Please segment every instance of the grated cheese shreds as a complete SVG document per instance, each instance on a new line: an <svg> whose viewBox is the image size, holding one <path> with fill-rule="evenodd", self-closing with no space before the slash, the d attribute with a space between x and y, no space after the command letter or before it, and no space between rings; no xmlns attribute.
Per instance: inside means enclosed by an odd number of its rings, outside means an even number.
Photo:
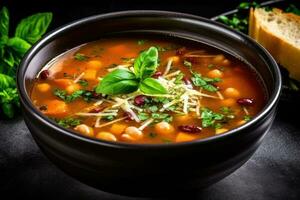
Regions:
<svg viewBox="0 0 300 200"><path fill-rule="evenodd" d="M115 123L126 119L128 117L123 117L118 119L102 124L97 127L98 128L99 128L110 125Z"/></svg>
<svg viewBox="0 0 300 200"><path fill-rule="evenodd" d="M132 65L130 64L122 64L124 65L119 65L115 67L107 69L110 73L111 72L117 69L126 69L130 66Z"/></svg>
<svg viewBox="0 0 300 200"><path fill-rule="evenodd" d="M168 103L163 105L163 109L162 107L159 111L162 112L169 107L179 102L179 100L176 100L176 99Z"/></svg>
<svg viewBox="0 0 300 200"><path fill-rule="evenodd" d="M95 127L98 128L100 126L101 116L100 116L98 117L97 118L95 123Z"/></svg>
<svg viewBox="0 0 300 200"><path fill-rule="evenodd" d="M201 107L200 102L201 101L197 100L196 113L196 114L199 118L201 114L200 111Z"/></svg>
<svg viewBox="0 0 300 200"><path fill-rule="evenodd" d="M168 61L165 71L163 74L163 76L167 75L169 72L171 68L172 62L173 64L173 60L171 57Z"/></svg>
<svg viewBox="0 0 300 200"><path fill-rule="evenodd" d="M97 116L95 117L104 116L111 116L111 115L115 116L118 114L116 112L110 113L105 113L101 112L97 113L79 113L81 112L75 114L78 116Z"/></svg>
<svg viewBox="0 0 300 200"><path fill-rule="evenodd" d="M249 112L248 109L244 106L243 105L243 110L247 116L248 114L249 116Z"/></svg>
<svg viewBox="0 0 300 200"><path fill-rule="evenodd" d="M137 129L141 130L141 131L154 121L155 120L151 118L147 120Z"/></svg>
<svg viewBox="0 0 300 200"><path fill-rule="evenodd" d="M181 73L181 72L182 71L178 70L174 72L166 75L163 77L168 78L169 78L177 75Z"/></svg>
<svg viewBox="0 0 300 200"><path fill-rule="evenodd" d="M220 91L218 91L216 92L220 99L223 100L224 100L224 96L222 95Z"/></svg>
<svg viewBox="0 0 300 200"><path fill-rule="evenodd" d="M188 112L188 96L186 93L182 95L181 98L183 101L183 111L186 115Z"/></svg>
<svg viewBox="0 0 300 200"><path fill-rule="evenodd" d="M99 100L101 101L98 101L93 104L94 106L98 106L102 104L103 102L103 100Z"/></svg>
<svg viewBox="0 0 300 200"><path fill-rule="evenodd" d="M126 101L121 107L124 111L129 113L136 122L140 122L140 120L133 110L131 109L129 103Z"/></svg>
<svg viewBox="0 0 300 200"><path fill-rule="evenodd" d="M83 71L73 82L76 83L82 78L85 74Z"/></svg>

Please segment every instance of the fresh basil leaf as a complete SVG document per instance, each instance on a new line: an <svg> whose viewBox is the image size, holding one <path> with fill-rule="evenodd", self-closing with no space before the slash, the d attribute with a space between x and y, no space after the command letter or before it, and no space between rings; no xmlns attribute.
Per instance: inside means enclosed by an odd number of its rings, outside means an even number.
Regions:
<svg viewBox="0 0 300 200"><path fill-rule="evenodd" d="M120 69L116 69L104 77L102 81L98 84L96 88L96 92L99 93L111 95L122 94L127 94L136 91L138 88L139 83L134 73L128 70Z"/></svg>
<svg viewBox="0 0 300 200"><path fill-rule="evenodd" d="M7 88L11 87L15 87L16 84L15 83L14 79L11 77L7 75L3 74L0 73L0 91Z"/></svg>
<svg viewBox="0 0 300 200"><path fill-rule="evenodd" d="M8 36L9 30L9 12L7 8L5 7L3 7L0 12L0 39L3 36Z"/></svg>
<svg viewBox="0 0 300 200"><path fill-rule="evenodd" d="M16 37L19 37L23 39L32 44L39 40L41 37L46 31L52 19L52 13L38 13L36 14L28 17L22 20L21 21L17 26L15 34Z"/></svg>
<svg viewBox="0 0 300 200"><path fill-rule="evenodd" d="M166 94L167 92L166 88L163 87L159 81L153 78L145 78L140 84L139 88L143 93L148 94Z"/></svg>
<svg viewBox="0 0 300 200"><path fill-rule="evenodd" d="M24 40L18 37L13 37L8 40L7 45L8 46L18 53L22 56L26 53L31 46L31 44L30 44Z"/></svg>
<svg viewBox="0 0 300 200"><path fill-rule="evenodd" d="M134 71L137 77L141 79L144 79L152 76L155 72L158 65L158 51L156 47L150 47L147 51L143 51L135 60L134 65Z"/></svg>

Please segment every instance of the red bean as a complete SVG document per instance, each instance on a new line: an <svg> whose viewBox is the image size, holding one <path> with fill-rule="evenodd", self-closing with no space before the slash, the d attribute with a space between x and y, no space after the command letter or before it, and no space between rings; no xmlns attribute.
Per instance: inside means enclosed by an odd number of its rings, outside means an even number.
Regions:
<svg viewBox="0 0 300 200"><path fill-rule="evenodd" d="M41 79L46 80L49 76L50 75L49 70L45 70L41 71L41 72L39 76Z"/></svg>
<svg viewBox="0 0 300 200"><path fill-rule="evenodd" d="M103 109L104 108L100 108L98 107L93 109L89 112L92 113L98 113L102 111Z"/></svg>
<svg viewBox="0 0 300 200"><path fill-rule="evenodd" d="M162 72L158 71L156 72L152 75L153 78L157 78L161 76L162 76Z"/></svg>
<svg viewBox="0 0 300 200"><path fill-rule="evenodd" d="M241 98L237 100L237 103L242 106L252 106L254 103L254 99L252 98Z"/></svg>
<svg viewBox="0 0 300 200"><path fill-rule="evenodd" d="M143 106L146 102L147 97L143 95L138 95L140 96L136 96L134 100L134 104L137 106Z"/></svg>
<svg viewBox="0 0 300 200"><path fill-rule="evenodd" d="M202 128L198 126L194 125L181 125L177 127L180 128L178 129L184 132L191 133L200 133L202 130Z"/></svg>
<svg viewBox="0 0 300 200"><path fill-rule="evenodd" d="M101 96L101 94L97 93L94 91L92 93L92 97L96 99L100 98Z"/></svg>
<svg viewBox="0 0 300 200"><path fill-rule="evenodd" d="M184 79L182 79L186 85L191 85L191 82L189 78L185 77L182 78Z"/></svg>
<svg viewBox="0 0 300 200"><path fill-rule="evenodd" d="M125 112L124 115L124 117L128 117L125 119L125 122L133 121L134 119L130 113L129 112Z"/></svg>

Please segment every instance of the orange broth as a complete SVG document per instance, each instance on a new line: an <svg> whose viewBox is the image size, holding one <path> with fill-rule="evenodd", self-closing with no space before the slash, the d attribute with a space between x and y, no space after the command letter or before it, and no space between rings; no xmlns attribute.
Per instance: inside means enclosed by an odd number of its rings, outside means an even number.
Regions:
<svg viewBox="0 0 300 200"><path fill-rule="evenodd" d="M243 62L232 56L217 49L205 45L192 43L164 38L159 39L147 38L143 40L136 38L126 38L114 37L88 43L73 49L58 57L44 68L36 79L31 94L31 98L35 106L43 113L63 126L74 130L83 135L104 140L134 143L162 143L185 142L209 137L226 132L245 123L261 111L266 101L264 87L256 73ZM113 69L118 66L132 71L134 61L142 51L154 46L158 50L159 64L156 70L156 75L162 74L160 78L153 76L158 82L162 79L169 81L176 86L188 87L198 94L187 97L189 103L185 105L185 97L179 96L179 101L164 110L163 106L173 101L175 98L154 97L139 93L129 100L130 108L139 118L140 122L135 121L129 113L120 106L109 109L116 103L116 97L126 99L128 94L114 95L107 95L99 94L94 91L96 86L101 83L103 77L110 73L109 69ZM208 85L214 87L218 91L210 91L194 84L190 70L210 79ZM72 96L78 90L83 91L84 95L80 94L72 100L66 100L66 96ZM95 116L99 113L106 113L105 108L110 113L114 112L114 116ZM142 95L141 100L147 102L141 105L135 102L137 97ZM170 71L163 75L171 58L172 60ZM179 72L185 77L181 79L180 75L172 76L170 74ZM93 113L94 115L81 115L77 113ZM145 122L150 123L139 129ZM141 113L145 116L140 117Z"/></svg>

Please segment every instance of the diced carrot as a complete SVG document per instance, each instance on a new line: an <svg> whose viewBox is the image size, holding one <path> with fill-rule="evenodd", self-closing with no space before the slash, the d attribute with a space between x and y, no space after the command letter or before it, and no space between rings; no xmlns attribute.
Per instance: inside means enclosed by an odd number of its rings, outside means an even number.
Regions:
<svg viewBox="0 0 300 200"><path fill-rule="evenodd" d="M73 80L69 79L54 79L54 81L57 85L59 87L62 89L67 89L65 88L73 84Z"/></svg>
<svg viewBox="0 0 300 200"><path fill-rule="evenodd" d="M46 115L57 116L64 115L68 111L68 107L66 103L64 101L58 100L50 100L44 104L48 105L47 106L47 110L45 112Z"/></svg>
<svg viewBox="0 0 300 200"><path fill-rule="evenodd" d="M89 80L95 80L96 79L97 71L93 69L88 69L84 71L86 72L85 73L83 78Z"/></svg>
<svg viewBox="0 0 300 200"><path fill-rule="evenodd" d="M50 90L50 85L47 83L39 83L41 84L37 84L37 86L36 86L39 91L42 92L46 92Z"/></svg>
<svg viewBox="0 0 300 200"><path fill-rule="evenodd" d="M81 89L81 86L79 84L75 83L73 83L73 84L66 87L66 90L68 94L71 94L76 91Z"/></svg>
<svg viewBox="0 0 300 200"><path fill-rule="evenodd" d="M112 125L110 129L110 132L116 135L120 135L124 132L127 127L127 125L122 123L116 123Z"/></svg>
<svg viewBox="0 0 300 200"><path fill-rule="evenodd" d="M87 63L87 67L88 69L92 69L99 70L102 66L102 62L98 60L91 60Z"/></svg>
<svg viewBox="0 0 300 200"><path fill-rule="evenodd" d="M176 140L176 142L184 142L191 141L197 139L197 136L196 136L192 134L181 132L180 131L177 135Z"/></svg>

